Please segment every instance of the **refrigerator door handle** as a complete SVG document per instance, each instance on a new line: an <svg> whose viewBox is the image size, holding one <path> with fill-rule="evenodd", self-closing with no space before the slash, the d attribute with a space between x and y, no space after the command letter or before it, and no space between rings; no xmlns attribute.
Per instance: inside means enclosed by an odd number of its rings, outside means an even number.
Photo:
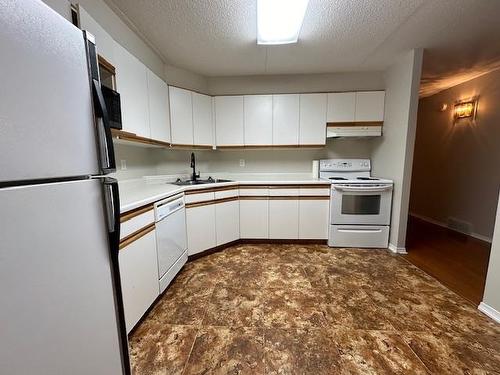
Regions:
<svg viewBox="0 0 500 375"><path fill-rule="evenodd" d="M106 106L100 83L97 79L92 79L92 87L95 110L97 117L97 124L98 142L101 159L101 168L104 174L114 172L116 169L116 165L111 130Z"/></svg>
<svg viewBox="0 0 500 375"><path fill-rule="evenodd" d="M108 231L110 250L110 255L112 267L113 282L115 287L115 292L114 296L116 305L116 310L118 325L118 331L121 339L120 342L122 358L123 372L124 375L131 375L130 361L128 347L128 338L125 320L119 263L120 224L120 206L118 180L106 176L103 180L103 184L105 196L106 211L108 224Z"/></svg>
<svg viewBox="0 0 500 375"><path fill-rule="evenodd" d="M117 256L119 250L120 234L120 220L119 189L117 180L112 178L106 177L104 180L105 196L108 226L109 240L111 247L112 255Z"/></svg>

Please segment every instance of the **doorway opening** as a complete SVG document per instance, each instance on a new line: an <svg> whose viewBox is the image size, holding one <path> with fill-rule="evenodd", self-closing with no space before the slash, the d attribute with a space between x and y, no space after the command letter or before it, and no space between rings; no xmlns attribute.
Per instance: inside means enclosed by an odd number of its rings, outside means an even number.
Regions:
<svg viewBox="0 0 500 375"><path fill-rule="evenodd" d="M500 161L500 109L497 105L500 101L500 69L481 76L426 97L420 99L418 112L406 246L408 252L407 259L477 306L482 300L483 296L497 206L500 177L499 169ZM470 111L470 116L464 114L460 105L469 99L473 100L474 111Z"/></svg>

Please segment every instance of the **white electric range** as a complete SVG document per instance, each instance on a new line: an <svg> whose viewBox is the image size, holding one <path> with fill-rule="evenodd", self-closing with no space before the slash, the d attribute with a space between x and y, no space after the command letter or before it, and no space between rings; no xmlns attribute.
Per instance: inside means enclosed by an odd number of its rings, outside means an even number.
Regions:
<svg viewBox="0 0 500 375"><path fill-rule="evenodd" d="M388 247L392 199L393 181L370 176L371 168L370 159L330 159L320 160L319 173L319 178L331 182L330 209L330 224L328 244L333 247L353 247L384 248Z"/></svg>

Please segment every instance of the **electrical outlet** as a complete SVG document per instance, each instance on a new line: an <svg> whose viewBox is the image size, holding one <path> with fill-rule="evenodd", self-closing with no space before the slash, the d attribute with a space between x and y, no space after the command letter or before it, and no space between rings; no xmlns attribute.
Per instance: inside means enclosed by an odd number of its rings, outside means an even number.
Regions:
<svg viewBox="0 0 500 375"><path fill-rule="evenodd" d="M121 170L127 170L127 167L126 160L120 160L121 166Z"/></svg>
<svg viewBox="0 0 500 375"><path fill-rule="evenodd" d="M239 166L241 167L245 167L245 159L240 159L239 162Z"/></svg>

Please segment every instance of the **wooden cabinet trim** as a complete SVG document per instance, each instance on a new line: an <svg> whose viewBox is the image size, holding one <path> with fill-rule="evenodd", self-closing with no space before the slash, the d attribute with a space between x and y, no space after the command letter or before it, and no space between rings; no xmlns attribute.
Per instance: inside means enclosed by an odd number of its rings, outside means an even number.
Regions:
<svg viewBox="0 0 500 375"><path fill-rule="evenodd" d="M242 200L267 200L270 198L267 196L240 196L239 199Z"/></svg>
<svg viewBox="0 0 500 375"><path fill-rule="evenodd" d="M183 193L186 195L192 195L206 193L223 191L234 190L238 190L238 185L232 185L230 186L226 186L200 189L192 190L188 190Z"/></svg>
<svg viewBox="0 0 500 375"><path fill-rule="evenodd" d="M358 127L378 126L383 126L383 121L376 121L372 122L329 122L327 123L327 127L353 127L360 126Z"/></svg>
<svg viewBox="0 0 500 375"><path fill-rule="evenodd" d="M155 229L155 223L154 223L142 228L121 240L119 246L119 250L121 250L130 244L136 241L142 237L149 233Z"/></svg>
<svg viewBox="0 0 500 375"><path fill-rule="evenodd" d="M191 208L204 206L227 202L231 201L235 201L239 200L239 199L239 196L231 197L226 198L216 199L204 201L189 203L188 203L184 206L188 209Z"/></svg>
<svg viewBox="0 0 500 375"><path fill-rule="evenodd" d="M107 59L105 59L102 55L98 54L98 64L102 65L104 68L114 75L116 75L116 69L114 65L110 63Z"/></svg>
<svg viewBox="0 0 500 375"><path fill-rule="evenodd" d="M185 149L211 149L214 147L211 145L203 145L185 144L177 144L173 143L170 145L172 148Z"/></svg>
<svg viewBox="0 0 500 375"><path fill-rule="evenodd" d="M149 204L149 205L144 206L128 211L120 216L120 223L126 222L127 221L135 217L154 209L154 205L153 204Z"/></svg>
<svg viewBox="0 0 500 375"><path fill-rule="evenodd" d="M140 136L139 136L134 133L127 132L122 130L115 129L111 129L112 136L115 138L133 142L141 143L156 146L167 147L171 147L170 143Z"/></svg>
<svg viewBox="0 0 500 375"><path fill-rule="evenodd" d="M325 195L321 196L299 196L299 200L330 200L330 196L328 195Z"/></svg>
<svg viewBox="0 0 500 375"><path fill-rule="evenodd" d="M239 188L242 189L268 189L268 185L252 184L248 184L246 185L240 185Z"/></svg>

